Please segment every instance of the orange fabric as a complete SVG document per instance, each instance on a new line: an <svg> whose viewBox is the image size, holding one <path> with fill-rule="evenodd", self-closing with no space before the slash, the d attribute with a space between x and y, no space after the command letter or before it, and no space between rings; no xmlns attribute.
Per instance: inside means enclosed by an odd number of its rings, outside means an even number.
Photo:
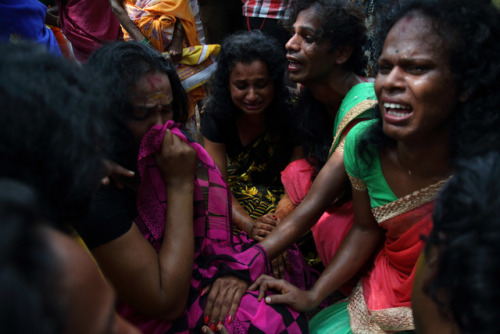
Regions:
<svg viewBox="0 0 500 334"><path fill-rule="evenodd" d="M50 28L54 35L61 51L62 55L66 58L71 60L75 60L74 57L71 43L67 39L63 34L60 28L55 26L47 26Z"/></svg>
<svg viewBox="0 0 500 334"><path fill-rule="evenodd" d="M125 0L124 4L129 16L135 24L148 39L154 48L161 52L165 51L171 41L174 25L177 19L181 22L184 29L187 42L187 46L198 45L200 44L194 17L190 7L189 1L185 0ZM129 34L123 29L125 41L130 39Z"/></svg>
<svg viewBox="0 0 500 334"><path fill-rule="evenodd" d="M370 310L377 310L398 307L411 307L411 294L417 260L425 245L422 236L427 236L432 228L432 214L435 202L433 201L380 223L383 229L387 231L384 246L376 257L373 269L362 279L364 296L367 305Z"/></svg>

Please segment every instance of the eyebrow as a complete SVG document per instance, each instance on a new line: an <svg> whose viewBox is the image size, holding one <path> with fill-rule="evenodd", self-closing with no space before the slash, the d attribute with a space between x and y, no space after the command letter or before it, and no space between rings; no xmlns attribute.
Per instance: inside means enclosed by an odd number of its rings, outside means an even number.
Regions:
<svg viewBox="0 0 500 334"><path fill-rule="evenodd" d="M316 31L318 31L313 29L313 28L306 26L298 26L299 29L306 30L311 32L315 34L316 34Z"/></svg>

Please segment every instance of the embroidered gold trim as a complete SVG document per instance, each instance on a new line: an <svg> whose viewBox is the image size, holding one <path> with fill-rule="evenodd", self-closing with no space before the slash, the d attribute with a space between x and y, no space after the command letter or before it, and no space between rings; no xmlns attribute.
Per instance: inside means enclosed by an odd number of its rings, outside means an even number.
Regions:
<svg viewBox="0 0 500 334"><path fill-rule="evenodd" d="M335 136L331 147L329 151L329 156L333 154L334 146L339 136L341 136L344 129L349 123L359 116L365 111L373 107L377 104L377 100L364 100L353 107L349 110L340 122L336 129Z"/></svg>
<svg viewBox="0 0 500 334"><path fill-rule="evenodd" d="M337 154L343 156L345 143L346 137L346 135L345 135L341 137L339 143L335 149L335 151L331 154Z"/></svg>
<svg viewBox="0 0 500 334"><path fill-rule="evenodd" d="M349 174L348 175L348 176L353 188L359 191L366 191L367 189L367 187L365 183L360 179L356 178Z"/></svg>
<svg viewBox="0 0 500 334"><path fill-rule="evenodd" d="M372 209L372 212L376 220L379 224L389 219L418 207L434 199L439 191L450 178L447 178L422 189L418 190L395 201Z"/></svg>
<svg viewBox="0 0 500 334"><path fill-rule="evenodd" d="M413 318L411 308L407 307L400 307L369 311L364 298L362 285L359 281L348 300L347 309L349 314L351 331L354 334L383 334L387 332L410 330L414 330Z"/></svg>

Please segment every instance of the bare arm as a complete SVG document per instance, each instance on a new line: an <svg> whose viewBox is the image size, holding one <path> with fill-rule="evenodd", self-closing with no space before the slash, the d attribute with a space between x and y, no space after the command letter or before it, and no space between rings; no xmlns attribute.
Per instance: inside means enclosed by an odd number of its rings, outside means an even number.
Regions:
<svg viewBox="0 0 500 334"><path fill-rule="evenodd" d="M329 159L316 178L311 187L308 193L300 205L291 212L260 244L268 253L271 259L288 248L313 226L320 217L329 206L333 202L344 186L347 179L343 161L343 156L339 154L333 154Z"/></svg>
<svg viewBox="0 0 500 334"><path fill-rule="evenodd" d="M177 20L174 26L174 30L172 35L172 39L169 45L167 46L165 51L169 51L168 52L173 62L176 64L182 59L183 43L185 33L181 21Z"/></svg>
<svg viewBox="0 0 500 334"><path fill-rule="evenodd" d="M162 149L156 160L165 180L168 202L168 209L166 213L164 238L158 254L148 241L143 237L138 228L134 223L129 231L120 237L110 242L95 248L92 252L103 272L116 289L120 298L141 312L147 315L171 321L179 317L185 309L189 292L194 254L193 211L193 181L196 158L196 152L188 145L167 131L162 145Z"/></svg>
<svg viewBox="0 0 500 334"><path fill-rule="evenodd" d="M225 180L227 182L228 179L227 174L227 168L226 145L221 143L216 143L211 141L204 137L204 147L209 155L211 156ZM251 235L254 223L254 220L252 219L234 196L232 196L232 216L234 224L240 229L246 232Z"/></svg>
<svg viewBox="0 0 500 334"><path fill-rule="evenodd" d="M326 297L340 287L358 272L372 256L380 244L384 237L384 231L380 228L375 220L371 211L370 200L367 191L360 191L353 189L353 204L355 217L353 225L343 241L334 257L311 290L311 294L314 308Z"/></svg>
<svg viewBox="0 0 500 334"><path fill-rule="evenodd" d="M145 37L139 29L130 18L123 5L122 0L109 0L113 14L114 14L122 26L129 34L134 40L141 42Z"/></svg>
<svg viewBox="0 0 500 334"><path fill-rule="evenodd" d="M270 304L282 303L286 304L299 311L308 311L313 309L319 305L323 299L336 290L357 273L362 267L371 257L383 239L383 230L379 228L371 212L368 194L366 191L362 192L353 189L353 201L355 216L354 224L342 242L340 247L332 260L320 277L311 290L306 291L302 290L283 280L277 280L267 276L261 276L249 289L259 288L259 300L265 296L265 292L270 289L280 292L281 294L274 295L266 297L266 302Z"/></svg>

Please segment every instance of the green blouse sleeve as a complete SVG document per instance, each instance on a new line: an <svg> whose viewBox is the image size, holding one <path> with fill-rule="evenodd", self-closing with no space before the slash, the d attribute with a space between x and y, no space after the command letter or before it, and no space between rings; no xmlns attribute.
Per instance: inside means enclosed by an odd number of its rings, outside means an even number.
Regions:
<svg viewBox="0 0 500 334"><path fill-rule="evenodd" d="M346 137L344 149L344 161L345 169L354 188L362 191L366 190L366 185L364 181L368 167L365 161L359 157L357 148L364 134L375 121L373 120L361 122L351 129Z"/></svg>

